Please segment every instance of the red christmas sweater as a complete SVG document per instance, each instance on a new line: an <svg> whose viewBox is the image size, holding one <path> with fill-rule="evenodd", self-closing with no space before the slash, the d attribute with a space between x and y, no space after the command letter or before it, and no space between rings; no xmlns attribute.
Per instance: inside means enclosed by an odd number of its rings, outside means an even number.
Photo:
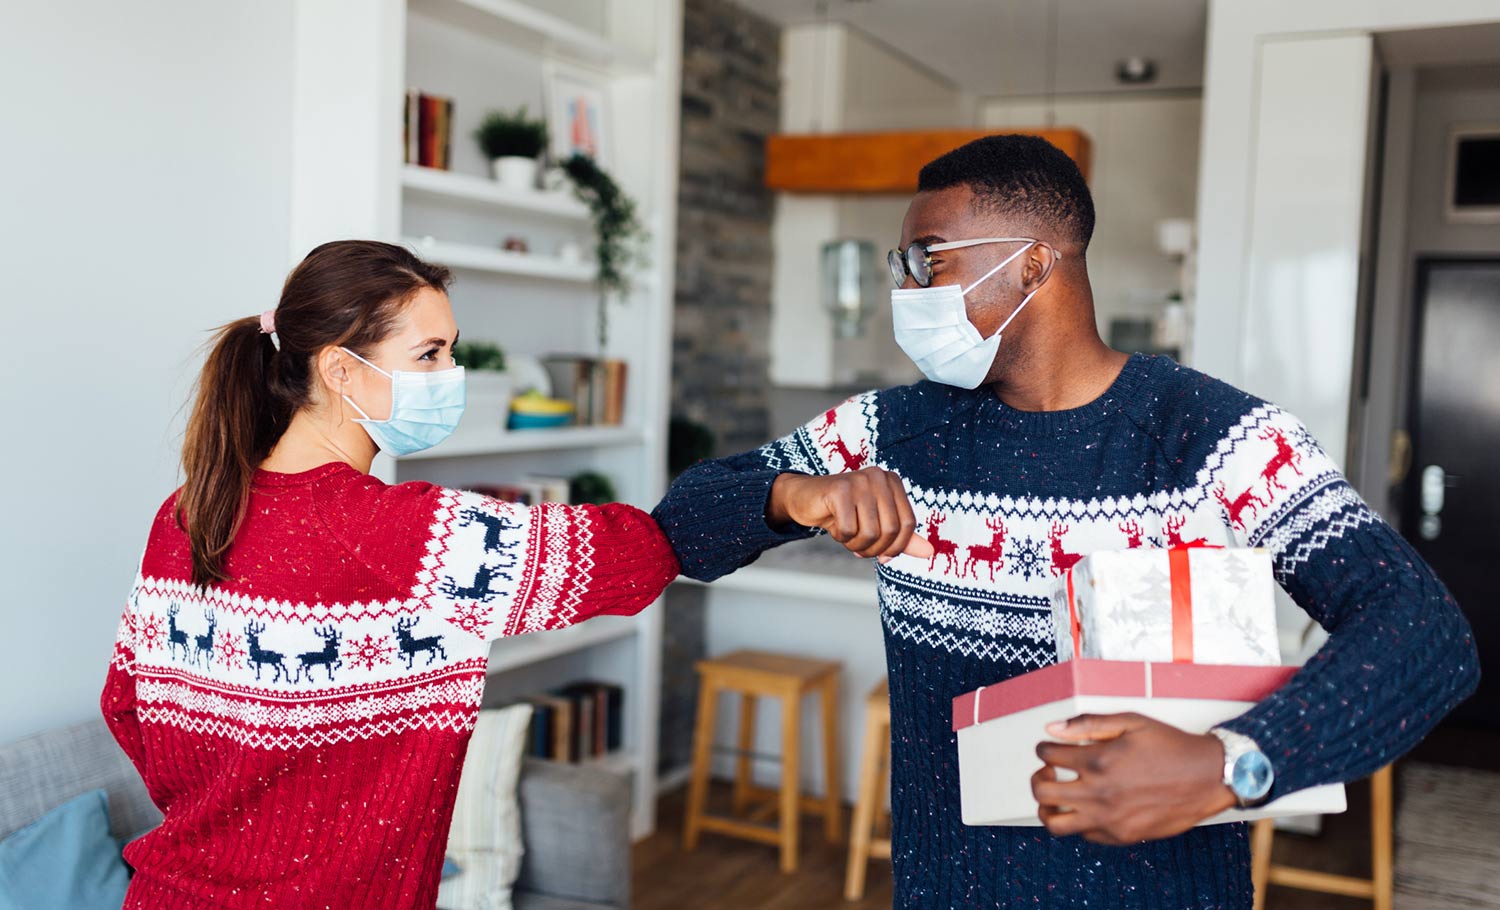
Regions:
<svg viewBox="0 0 1500 910"><path fill-rule="evenodd" d="M104 716L166 818L161 826L125 847L125 858L135 870L124 910L433 908L460 772L481 701L491 639L569 626L599 614L635 614L654 601L679 569L664 535L647 515L629 506L520 506L420 483L391 486L339 463L296 474L256 473L244 521L225 563L230 580L200 591L191 584L189 541L174 521L175 494L159 510L123 617L101 702Z"/></svg>

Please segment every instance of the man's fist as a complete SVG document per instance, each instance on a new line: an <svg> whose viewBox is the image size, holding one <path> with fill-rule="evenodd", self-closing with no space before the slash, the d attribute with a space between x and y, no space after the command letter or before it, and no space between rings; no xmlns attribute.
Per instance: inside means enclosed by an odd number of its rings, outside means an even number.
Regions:
<svg viewBox="0 0 1500 910"><path fill-rule="evenodd" d="M767 520L773 526L797 525L822 528L851 551L862 557L880 557L884 562L903 553L925 559L933 554L931 543L916 534L916 519L899 475L877 467L870 467L855 472L821 476L782 473L774 482L767 508Z"/></svg>

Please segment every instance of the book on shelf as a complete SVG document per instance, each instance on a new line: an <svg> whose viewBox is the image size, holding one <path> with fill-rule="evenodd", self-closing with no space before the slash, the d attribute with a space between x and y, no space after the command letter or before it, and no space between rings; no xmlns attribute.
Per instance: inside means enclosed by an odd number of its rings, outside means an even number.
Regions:
<svg viewBox="0 0 1500 910"><path fill-rule="evenodd" d="M554 503L569 504L570 481L566 478L546 475L531 475L524 479L496 483L471 485L468 489L473 492L506 502L527 506L532 506L544 503Z"/></svg>
<svg viewBox="0 0 1500 910"><path fill-rule="evenodd" d="M533 721L528 755L561 762L574 761L571 752L573 739L572 732L572 704L566 699L548 695L533 695L522 699L533 706Z"/></svg>
<svg viewBox="0 0 1500 910"><path fill-rule="evenodd" d="M451 137L454 102L451 98L423 93L417 90L407 90L404 108L404 159L406 163L444 170L451 167Z"/></svg>
<svg viewBox="0 0 1500 910"><path fill-rule="evenodd" d="M470 485L469 490L504 502L527 506L533 506L544 502L544 489L542 484L524 481L515 481L499 483Z"/></svg>
<svg viewBox="0 0 1500 910"><path fill-rule="evenodd" d="M546 693L527 696L521 699L534 707L527 749L529 755L554 761L574 763L608 755L623 748L624 690L620 685L596 681L579 681Z"/></svg>
<svg viewBox="0 0 1500 910"><path fill-rule="evenodd" d="M552 355L543 361L552 382L554 397L573 402L576 421L579 425L618 425L623 424L628 364L623 360L569 355Z"/></svg>
<svg viewBox="0 0 1500 910"><path fill-rule="evenodd" d="M570 504L570 479L563 477L544 475L529 475L528 482L540 488L542 502Z"/></svg>

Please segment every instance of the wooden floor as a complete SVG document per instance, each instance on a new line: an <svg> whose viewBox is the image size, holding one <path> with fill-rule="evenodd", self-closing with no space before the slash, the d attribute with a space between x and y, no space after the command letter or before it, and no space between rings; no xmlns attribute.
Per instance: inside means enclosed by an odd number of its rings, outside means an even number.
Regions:
<svg viewBox="0 0 1500 910"><path fill-rule="evenodd" d="M847 853L846 845L828 846L819 818L804 816L801 836L803 848L799 872L787 876L779 871L777 849L705 832L696 851L684 854L680 845L686 789L664 795L659 803L657 832L634 847L633 910L809 910L885 910L892 906L893 893L889 862L872 859L867 875L866 896L858 903L842 899ZM1340 874L1368 875L1368 795L1362 784L1350 788L1350 812L1326 820L1323 834L1314 838L1280 833L1275 841L1275 862L1293 863ZM1369 905L1367 901L1274 888L1268 896L1267 910L1356 910ZM726 811L729 799L729 785L715 783L710 800L714 811Z"/></svg>
<svg viewBox="0 0 1500 910"><path fill-rule="evenodd" d="M686 788L665 794L658 803L657 832L634 847L632 910L823 910L827 908L870 910L892 907L892 886L889 862L878 860L870 862L865 898L859 902L847 902L842 898L848 846L827 844L820 816L803 815L800 838L802 846L800 868L794 875L779 872L778 849L705 832L693 853L681 851ZM709 811L728 815L730 787L717 783L710 790Z"/></svg>
<svg viewBox="0 0 1500 910"><path fill-rule="evenodd" d="M829 908L868 910L892 907L892 886L889 862L878 860L870 862L865 899L846 903L842 896L847 846L830 846L824 837L820 818L803 816L801 869L790 876L779 872L777 849L705 833L697 850L689 855L681 850L685 788L664 795L659 803L656 834L634 846L633 907L640 910L822 910ZM1317 837L1277 834L1273 861L1339 874L1369 876L1369 790L1363 782L1349 786L1349 812L1325 818L1323 832ZM1413 759L1500 769L1500 735L1493 732L1439 730L1412 755ZM1370 902L1272 887L1265 910L1356 910L1368 907ZM710 796L710 811L725 812L729 801L729 786L715 783Z"/></svg>

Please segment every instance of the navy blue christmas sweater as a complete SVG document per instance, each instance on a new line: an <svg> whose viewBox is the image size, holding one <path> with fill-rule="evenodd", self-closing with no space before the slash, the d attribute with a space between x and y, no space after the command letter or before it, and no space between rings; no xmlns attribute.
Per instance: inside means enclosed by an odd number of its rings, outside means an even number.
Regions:
<svg viewBox="0 0 1500 910"><path fill-rule="evenodd" d="M1282 410L1167 359L1135 355L1102 397L1072 411L1024 412L1007 406L985 387L971 392L929 382L856 396L795 432L750 453L699 464L678 478L655 513L689 577L709 581L747 565L767 549L812 533L768 528L764 513L771 484L780 473L830 474L877 464L902 476L935 557L874 564L887 654L892 720L893 864L897 907L1249 908L1251 895L1247 833L1242 823L1198 827L1178 837L1121 848L1050 836L1043 828L967 827L961 821L956 738L950 727L953 697L1056 662L1048 595L1062 569L1090 551L1191 542L1268 548L1279 585L1331 634L1329 641L1283 689L1226 726L1254 738L1276 766L1275 796L1310 786L1365 777L1408 750L1477 684L1478 666L1470 631L1454 599L1414 550L1366 505L1299 421Z"/></svg>

